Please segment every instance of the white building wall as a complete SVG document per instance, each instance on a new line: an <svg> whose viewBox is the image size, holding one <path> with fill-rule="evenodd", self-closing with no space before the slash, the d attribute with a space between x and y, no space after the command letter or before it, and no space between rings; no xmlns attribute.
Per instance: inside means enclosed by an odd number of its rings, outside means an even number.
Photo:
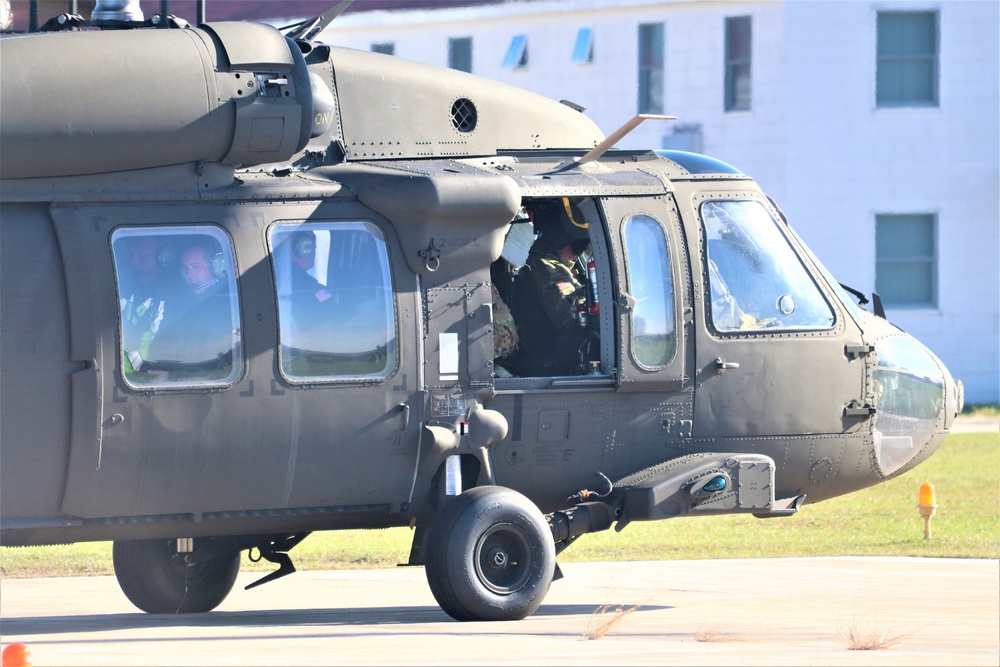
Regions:
<svg viewBox="0 0 1000 667"><path fill-rule="evenodd" d="M787 178L783 209L804 238L840 280L867 293L875 289L875 215L887 213L933 213L937 215L938 273L938 306L933 309L888 309L889 319L924 342L941 357L953 374L965 383L969 402L997 402L1000 394L1000 274L998 270L1000 183L1000 74L996 34L1000 23L997 3L947 1L937 3L787 2L787 48L788 126L785 149ZM875 109L875 12L894 9L928 9L940 12L940 106L932 108Z"/></svg>
<svg viewBox="0 0 1000 667"><path fill-rule="evenodd" d="M1000 403L1000 97L999 4L991 1L923 0L772 2L677 0L563 0L508 3L477 8L352 14L338 19L322 36L327 43L367 50L375 42L394 41L397 56L446 67L449 37L473 37L473 73L588 107L586 113L608 134L635 114L637 106L638 25L663 22L665 61L664 113L680 117L675 123L647 122L619 143L622 148L658 148L677 125L701 125L704 152L748 172L782 207L792 224L841 281L869 293L875 285L875 215L883 213L935 213L938 217L938 306L933 309L888 311L889 319L927 344L965 384L969 403ZM926 109L875 109L875 13L894 9L939 11L940 19L940 106ZM725 17L752 16L752 111L725 114L723 107ZM504 70L502 61L514 34L528 34L529 67ZM570 62L577 32L583 26L594 32L594 62L581 65Z"/></svg>

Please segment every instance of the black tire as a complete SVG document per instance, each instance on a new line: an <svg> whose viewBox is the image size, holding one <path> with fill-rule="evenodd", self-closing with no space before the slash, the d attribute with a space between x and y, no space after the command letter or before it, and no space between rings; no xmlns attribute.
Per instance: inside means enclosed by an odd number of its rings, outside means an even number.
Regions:
<svg viewBox="0 0 1000 667"><path fill-rule="evenodd" d="M437 516L430 529L426 554L426 576L434 597L445 612L457 620L519 620L532 614L542 602L552 581L555 567L555 550L550 528L538 508L520 493L503 487L488 486L474 488L450 500Z"/></svg>
<svg viewBox="0 0 1000 667"><path fill-rule="evenodd" d="M240 566L240 552L210 557L188 563L184 554L177 554L175 540L115 541L113 547L113 563L116 576L123 593L140 610L154 614L199 613L210 611L220 604L232 589Z"/></svg>

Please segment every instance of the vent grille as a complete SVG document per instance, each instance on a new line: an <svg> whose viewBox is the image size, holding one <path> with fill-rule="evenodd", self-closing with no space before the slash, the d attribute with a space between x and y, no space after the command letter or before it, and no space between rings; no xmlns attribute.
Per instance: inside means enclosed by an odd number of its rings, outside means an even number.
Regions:
<svg viewBox="0 0 1000 667"><path fill-rule="evenodd" d="M453 103L451 110L452 123L455 129L461 133L469 133L475 130L478 118L476 108L472 101L466 98L460 98Z"/></svg>

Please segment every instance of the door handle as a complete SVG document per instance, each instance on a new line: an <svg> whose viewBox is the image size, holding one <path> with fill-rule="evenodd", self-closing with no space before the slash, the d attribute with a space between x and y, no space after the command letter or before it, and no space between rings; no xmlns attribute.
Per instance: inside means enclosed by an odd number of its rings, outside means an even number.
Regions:
<svg viewBox="0 0 1000 667"><path fill-rule="evenodd" d="M734 369L738 369L741 365L737 362L729 362L725 361L722 357L717 357L715 361L717 373L718 371L720 373L726 370Z"/></svg>
<svg viewBox="0 0 1000 667"><path fill-rule="evenodd" d="M876 411L875 408L867 404L862 405L859 401L853 400L844 407L844 417L868 417L874 415Z"/></svg>
<svg viewBox="0 0 1000 667"><path fill-rule="evenodd" d="M409 422L410 410L410 406L406 403L397 403L396 408L402 412L402 423L400 431L406 431Z"/></svg>

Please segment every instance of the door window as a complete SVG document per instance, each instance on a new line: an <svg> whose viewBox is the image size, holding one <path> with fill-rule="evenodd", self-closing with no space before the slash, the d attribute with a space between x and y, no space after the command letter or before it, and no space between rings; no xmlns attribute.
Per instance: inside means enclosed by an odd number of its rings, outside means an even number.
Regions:
<svg viewBox="0 0 1000 667"><path fill-rule="evenodd" d="M280 364L282 375L291 382L307 382L370 379L382 379L391 375L396 366L396 329L389 262L385 238L375 225L364 222L329 222L316 224L284 223L273 226L269 234L277 297L280 340Z"/></svg>
<svg viewBox="0 0 1000 667"><path fill-rule="evenodd" d="M121 228L112 233L112 246L120 311L121 364L125 381L134 388L162 388L199 387L231 384L241 375L240 324L232 245L226 233L217 227L204 226Z"/></svg>
<svg viewBox="0 0 1000 667"><path fill-rule="evenodd" d="M715 331L724 333L763 329L776 330L819 330L832 328L835 320L834 313L774 219L760 201L709 201L702 204L700 210L706 239L708 280L711 301L710 320Z"/></svg>
<svg viewBox="0 0 1000 667"><path fill-rule="evenodd" d="M661 368L666 366L674 356L677 347L674 313L674 293L670 269L670 260L664 231L656 220L646 215L634 215L624 223L623 232L626 255L629 293L635 303L631 311L632 351L637 363L644 368Z"/></svg>

